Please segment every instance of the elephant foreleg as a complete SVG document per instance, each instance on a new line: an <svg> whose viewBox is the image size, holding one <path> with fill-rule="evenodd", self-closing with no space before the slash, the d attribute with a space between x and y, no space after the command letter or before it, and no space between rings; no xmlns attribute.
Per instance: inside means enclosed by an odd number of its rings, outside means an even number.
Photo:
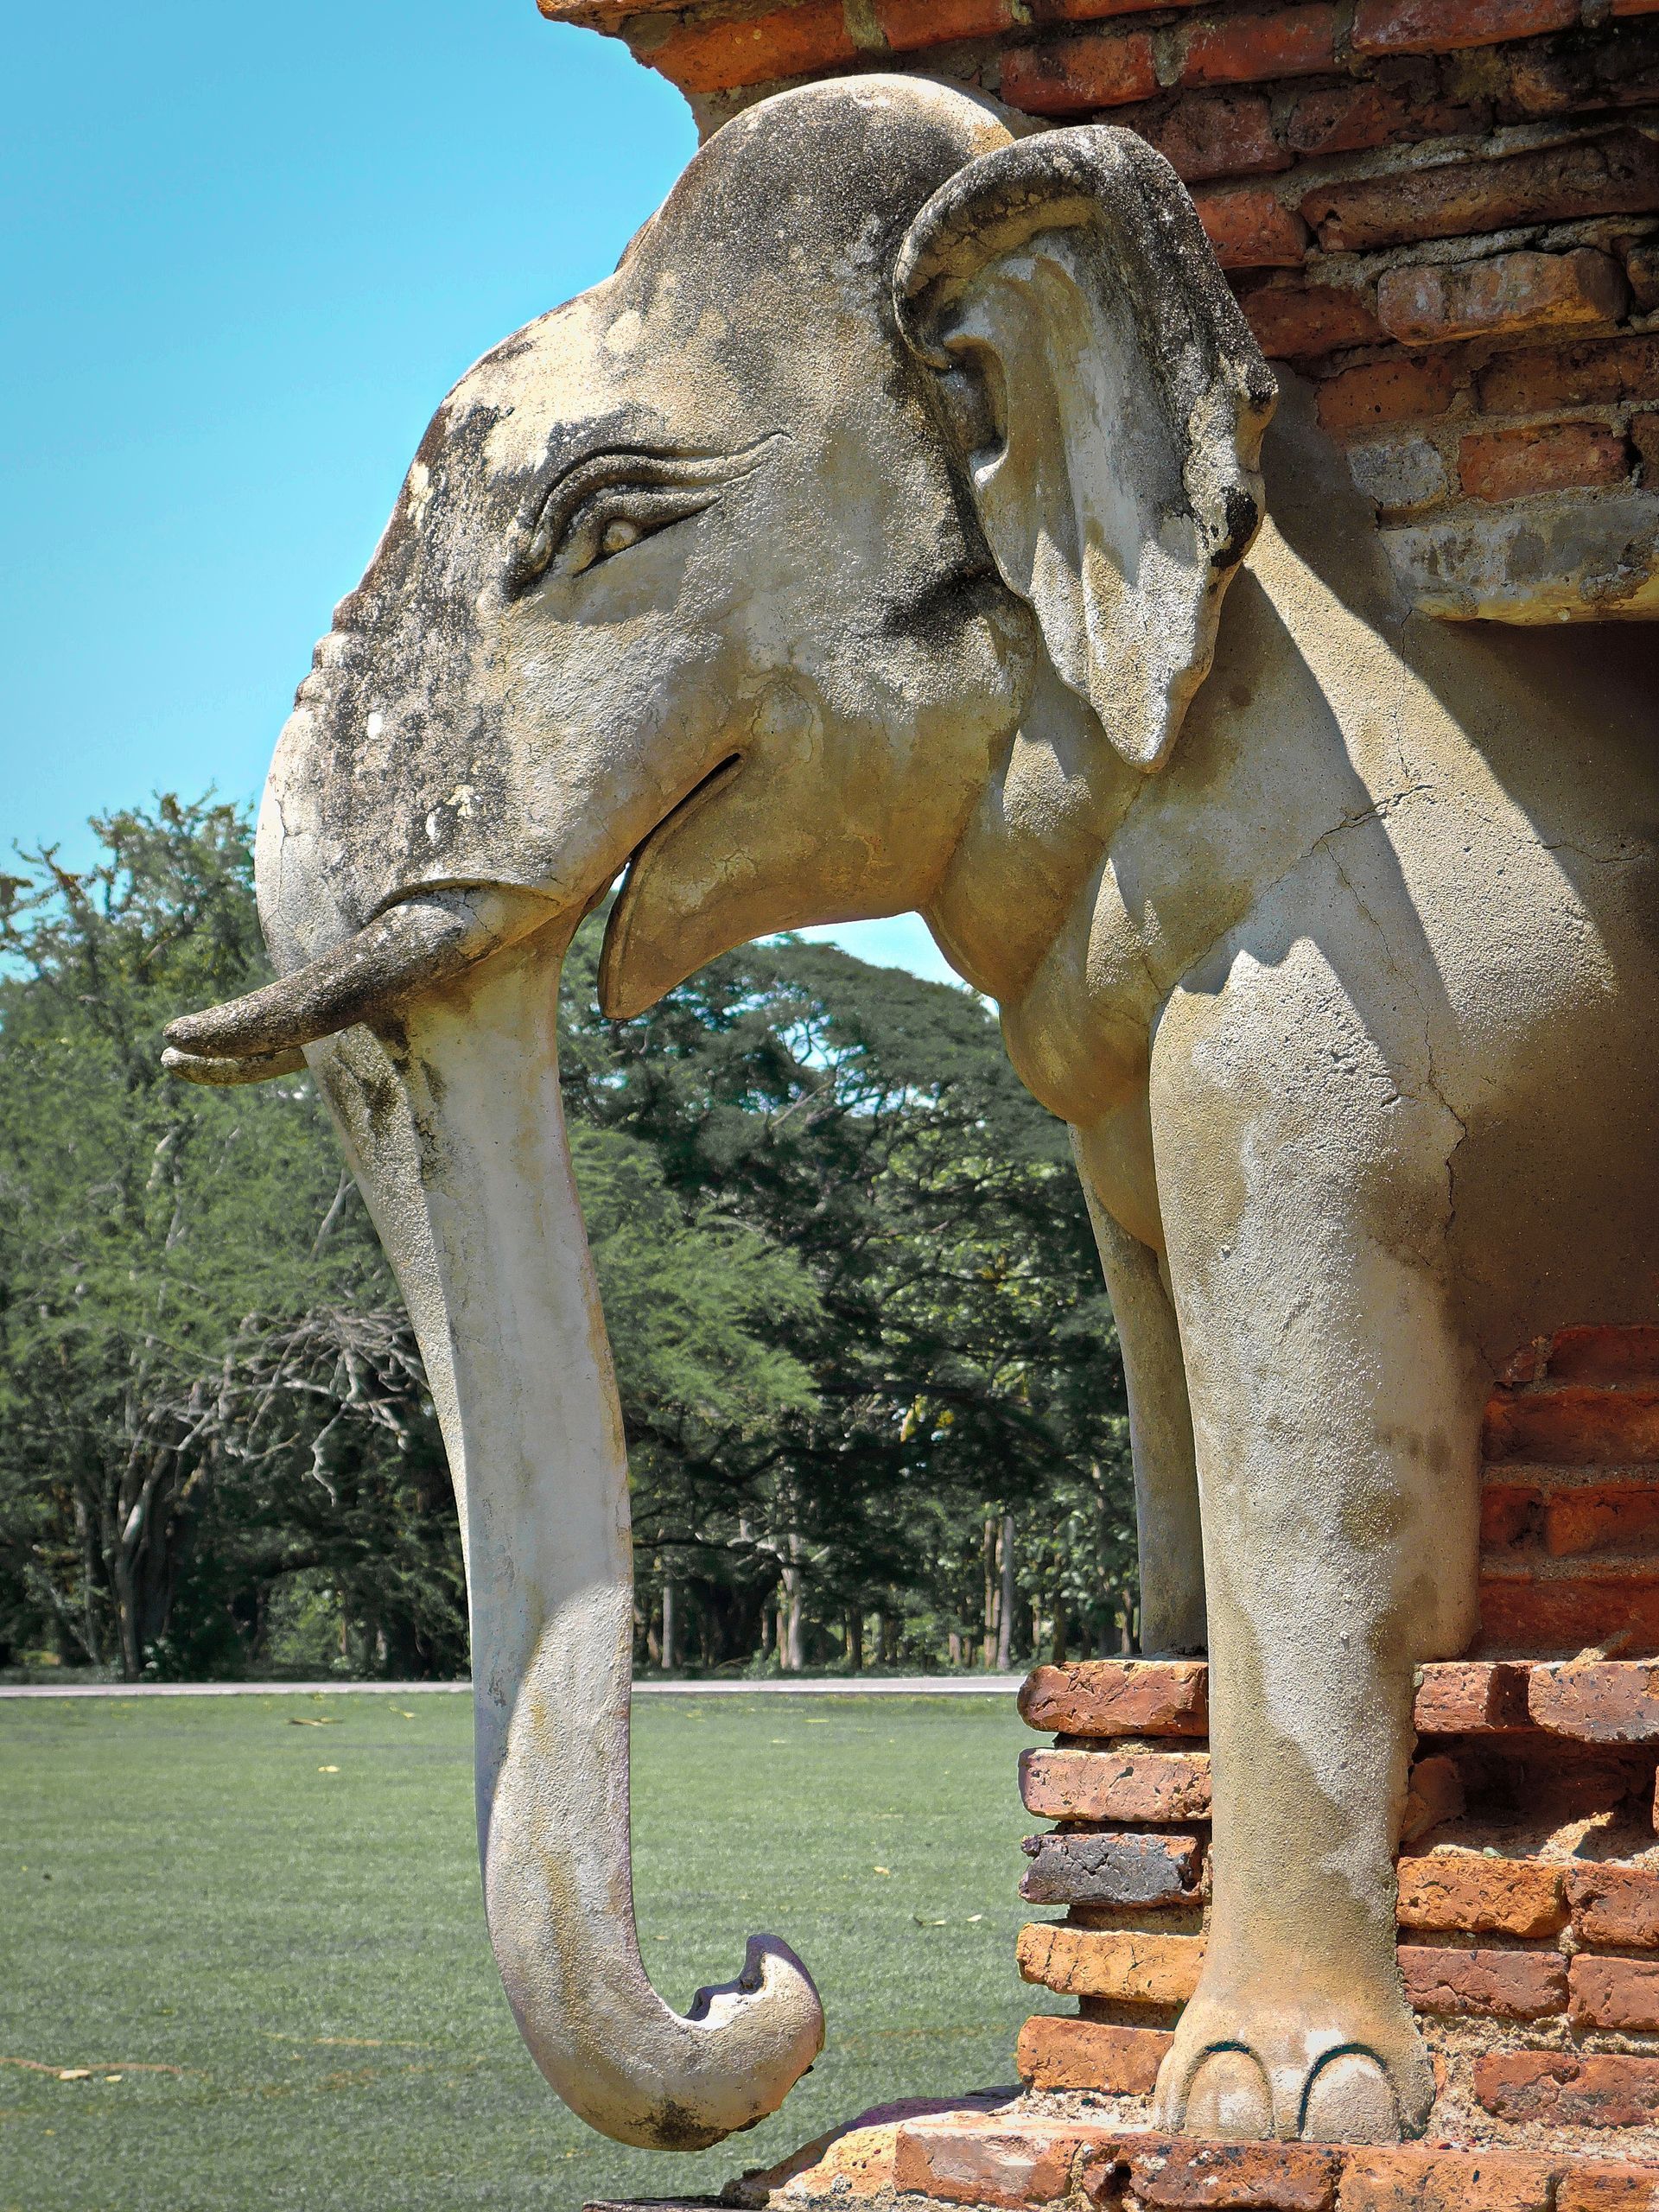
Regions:
<svg viewBox="0 0 1659 2212"><path fill-rule="evenodd" d="M1414 1665L1463 1649L1474 1625L1479 1421L1485 1388L1458 1329L1447 1280L1448 1162L1463 1131L1425 1076L1383 1032L1385 1015L1356 1008L1306 937L1262 960L1240 957L1224 990L1175 995L1160 1025L1153 1090L1158 1167L1191 1391L1208 1573L1213 1821L1213 1903L1203 1974L1160 2078L1162 2122L1200 2133L1382 2140L1422 2133L1433 2100L1433 2081L1396 1967L1394 1855L1406 1789Z"/></svg>
<svg viewBox="0 0 1659 2212"><path fill-rule="evenodd" d="M1120 1341L1128 1405L1138 1538L1141 1648L1148 1654L1200 1653L1206 1641L1205 1600L1199 1501L1185 1364L1176 1314L1157 1253L1119 1225L1092 1186L1085 1140L1073 1136L1076 1153Z"/></svg>

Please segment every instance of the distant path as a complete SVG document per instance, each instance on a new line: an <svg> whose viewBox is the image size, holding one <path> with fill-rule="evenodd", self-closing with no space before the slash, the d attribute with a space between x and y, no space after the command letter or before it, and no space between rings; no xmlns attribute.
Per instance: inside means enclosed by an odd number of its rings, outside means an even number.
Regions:
<svg viewBox="0 0 1659 2212"><path fill-rule="evenodd" d="M0 1700L261 1696L308 1696L367 1694L399 1696L471 1693L471 1681L327 1681L310 1682L224 1682L0 1686ZM981 1676L804 1679L792 1681L776 1677L741 1681L645 1681L633 1684L633 1696L676 1695L730 1696L760 1694L860 1696L1012 1695L1020 1688L1023 1675L988 1674Z"/></svg>

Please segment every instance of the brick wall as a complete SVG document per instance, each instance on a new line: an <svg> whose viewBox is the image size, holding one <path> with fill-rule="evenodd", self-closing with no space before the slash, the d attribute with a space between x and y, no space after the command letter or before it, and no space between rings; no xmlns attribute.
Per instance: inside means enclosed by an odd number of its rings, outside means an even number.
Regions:
<svg viewBox="0 0 1659 2212"><path fill-rule="evenodd" d="M1399 1955L1408 1994L1421 2020L1440 2089L1429 2130L1435 2138L1526 2147L1546 2122L1558 2146L1659 2153L1659 1850L1654 1833L1655 1766L1659 1756L1659 1671L1644 1662L1472 1662L1426 1669L1418 1702L1419 1745L1400 1871ZM1037 2090L1092 2089L1144 2099L1204 1958L1208 1786L1200 1663L1145 1662L1039 1669L1021 1699L1031 1726L1061 1732L1058 1745L1024 1755L1021 1779L1027 1808L1060 1825L1029 1840L1022 1892L1033 1905L1066 1908L1064 1919L1034 1921L1021 1932L1017 1956L1025 1979L1078 2000L1077 2018L1033 2017L1020 2038L1020 2073Z"/></svg>
<svg viewBox="0 0 1659 2212"><path fill-rule="evenodd" d="M1295 0L1295 5L1146 6L1143 0L793 0L793 4L666 6L631 0L537 0L543 15L613 33L685 92L705 129L785 82L871 67L917 69L976 86L1045 121L1110 120L1141 131L1181 174L1265 351L1318 381L1320 416L1373 501L1396 570L1419 607L1439 615L1539 620L1659 612L1659 0Z"/></svg>
<svg viewBox="0 0 1659 2212"><path fill-rule="evenodd" d="M1533 1344L1510 1363L1488 1406L1484 1435L1481 1637L1471 1659L1422 1669L1416 1699L1418 1738L1400 1868L1399 1954L1408 1993L1421 2019L1440 2085L1432 2136L1525 2149L1546 2126L1555 2149L1659 2157L1659 1328L1580 1328ZM1087 2088L1144 2100L1204 1955L1210 1793L1205 1669L1192 1661L1039 1667L1021 1692L1022 1716L1055 1742L1021 1758L1025 1806L1057 1827L1028 1840L1022 1896L1065 1917L1031 1923L1019 1940L1025 1978L1077 2000L1077 2017L1032 2018L1019 2046L1021 2076L1040 2091Z"/></svg>

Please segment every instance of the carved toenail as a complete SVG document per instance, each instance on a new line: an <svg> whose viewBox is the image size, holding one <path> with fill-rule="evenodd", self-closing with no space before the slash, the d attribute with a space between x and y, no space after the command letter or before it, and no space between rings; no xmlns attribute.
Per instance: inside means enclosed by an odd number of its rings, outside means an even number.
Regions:
<svg viewBox="0 0 1659 2212"><path fill-rule="evenodd" d="M1305 2139L1320 2142L1389 2143L1400 2141L1402 2131L1396 2101L1385 2069L1373 2055L1352 2050L1334 2053L1321 2063L1313 2074L1304 2099L1301 2133Z"/></svg>
<svg viewBox="0 0 1659 2212"><path fill-rule="evenodd" d="M1255 2058L1247 2051L1224 2049L1211 2052L1200 2062L1189 2092L1184 2132L1193 2135L1253 2139L1268 2139L1274 2133L1271 2096L1266 2075Z"/></svg>

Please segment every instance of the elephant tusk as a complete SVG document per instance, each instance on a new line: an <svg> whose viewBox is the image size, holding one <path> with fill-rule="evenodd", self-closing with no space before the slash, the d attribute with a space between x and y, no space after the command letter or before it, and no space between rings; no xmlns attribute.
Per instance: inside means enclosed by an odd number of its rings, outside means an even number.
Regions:
<svg viewBox="0 0 1659 2212"><path fill-rule="evenodd" d="M306 1065L302 1052L297 1049L254 1053L238 1058L198 1054L168 1046L162 1054L162 1066L166 1073L209 1087L231 1087L264 1081L303 1071Z"/></svg>
<svg viewBox="0 0 1659 2212"><path fill-rule="evenodd" d="M289 975L238 999L168 1024L164 1064L173 1072L207 1084L251 1081L291 1071L298 1048L369 1018L402 995L450 980L502 946L525 938L554 917L550 902L529 892L490 885L423 892L385 911L356 935Z"/></svg>

